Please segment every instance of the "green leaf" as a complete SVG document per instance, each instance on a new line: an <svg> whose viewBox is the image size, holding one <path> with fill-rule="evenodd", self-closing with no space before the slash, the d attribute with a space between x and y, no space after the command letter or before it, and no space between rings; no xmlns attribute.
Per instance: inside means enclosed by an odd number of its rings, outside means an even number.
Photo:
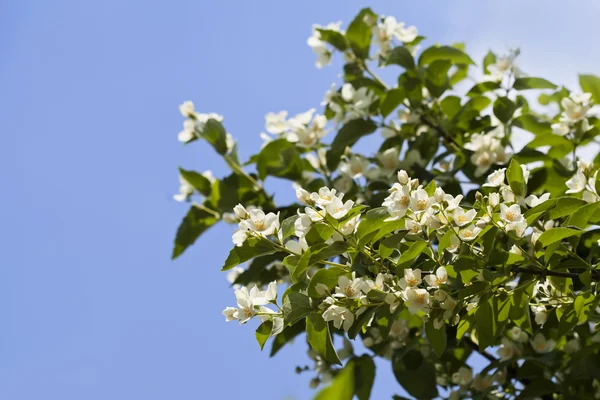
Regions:
<svg viewBox="0 0 600 400"><path fill-rule="evenodd" d="M269 240L254 237L250 237L240 246L235 246L230 252L221 271L226 271L242 263L259 256L276 253L277 250Z"/></svg>
<svg viewBox="0 0 600 400"><path fill-rule="evenodd" d="M445 327L445 323L440 329L436 329L433 325L434 320L430 318L425 324L425 330L427 339L435 352L440 358L446 348L447 342Z"/></svg>
<svg viewBox="0 0 600 400"><path fill-rule="evenodd" d="M333 141L330 149L327 153L327 165L330 170L335 170L346 147L351 147L363 136L373 133L377 129L377 125L370 119L355 119L345 124L339 131Z"/></svg>
<svg viewBox="0 0 600 400"><path fill-rule="evenodd" d="M434 97L439 98L450 85L449 84L448 71L452 65L450 61L446 60L434 60L428 67L425 74L425 84L430 93Z"/></svg>
<svg viewBox="0 0 600 400"><path fill-rule="evenodd" d="M552 134L551 124L548 122L540 120L538 117L532 114L525 113L518 117L513 120L514 125L530 132L536 135L547 134Z"/></svg>
<svg viewBox="0 0 600 400"><path fill-rule="evenodd" d="M537 240L545 247L553 243L561 241L569 237L578 236L584 233L584 231L576 229L561 227L553 228L543 232Z"/></svg>
<svg viewBox="0 0 600 400"><path fill-rule="evenodd" d="M397 380L410 395L418 399L432 399L438 395L436 380L436 371L434 366L429 360L424 358L418 350L405 350L401 351L396 351L392 359L392 366L394 374Z"/></svg>
<svg viewBox="0 0 600 400"><path fill-rule="evenodd" d="M320 34L320 40L328 43L338 50L343 52L347 49L349 45L347 40L345 36L340 32L335 30L321 29L316 29Z"/></svg>
<svg viewBox="0 0 600 400"><path fill-rule="evenodd" d="M580 74L579 77L579 81L581 88L583 92L591 93L593 101L597 104L600 104L600 78L594 75Z"/></svg>
<svg viewBox="0 0 600 400"><path fill-rule="evenodd" d="M406 235L408 231L405 231L389 236L382 241L381 242L378 250L381 257L386 258L392 255L393 251L398 248L398 246L401 241Z"/></svg>
<svg viewBox="0 0 600 400"><path fill-rule="evenodd" d="M295 235L295 223L298 218L298 215L294 215L290 217L285 219L281 224L281 226L282 238L285 239L293 235Z"/></svg>
<svg viewBox="0 0 600 400"><path fill-rule="evenodd" d="M273 326L273 322L269 320L265 321L260 325L259 326L255 332L255 335L261 349L262 351L264 346L264 345L271 334Z"/></svg>
<svg viewBox="0 0 600 400"><path fill-rule="evenodd" d="M375 364L372 358L366 354L359 357L354 357L351 361L354 365L354 391L359 400L367 400L370 398L371 392L375 377Z"/></svg>
<svg viewBox="0 0 600 400"><path fill-rule="evenodd" d="M389 214L386 207L379 207L370 210L363 214L362 218L356 232L356 236L359 242L369 234L379 229L379 228L384 222L384 220L390 218Z"/></svg>
<svg viewBox="0 0 600 400"><path fill-rule="evenodd" d="M210 196L212 188L212 184L206 177L199 173L195 171L185 170L179 167L180 176L186 181L198 192L206 197Z"/></svg>
<svg viewBox="0 0 600 400"><path fill-rule="evenodd" d="M403 46L398 46L393 48L387 60L386 65L390 65L393 64L401 66L408 70L415 69L415 64L413 56L407 48Z"/></svg>
<svg viewBox="0 0 600 400"><path fill-rule="evenodd" d="M395 88L388 91L385 95L380 105L380 111L383 117L385 118L403 102L405 98L405 94L403 88Z"/></svg>
<svg viewBox="0 0 600 400"><path fill-rule="evenodd" d="M282 307L284 315L284 323L286 326L294 324L305 317L315 309L312 306L310 298L306 295L295 291L293 291L284 296L282 301L283 305Z"/></svg>
<svg viewBox="0 0 600 400"><path fill-rule="evenodd" d="M477 335L480 350L483 350L493 344L496 332L496 318L490 299L484 300L479 302L479 307L476 309L475 316Z"/></svg>
<svg viewBox="0 0 600 400"><path fill-rule="evenodd" d="M354 377L355 379L354 363L351 361L336 375L331 384L320 391L313 400L352 400L355 390L355 386Z"/></svg>
<svg viewBox="0 0 600 400"><path fill-rule="evenodd" d="M518 106L511 100L507 97L498 97L494 103L493 110L494 114L501 122L505 123L509 121L512 117Z"/></svg>
<svg viewBox="0 0 600 400"><path fill-rule="evenodd" d="M600 207L600 203L596 202L596 203L587 204L579 208L572 214L569 217L565 222L564 226L573 226L582 229L586 228L590 220L594 214Z"/></svg>
<svg viewBox="0 0 600 400"><path fill-rule="evenodd" d="M483 73L485 74L489 74L489 72L488 67L491 65L496 63L496 56L492 51L488 51L488 52L484 58L483 63Z"/></svg>
<svg viewBox="0 0 600 400"><path fill-rule="evenodd" d="M329 324L325 321L320 313L316 312L311 312L306 319L306 330L309 344L322 358L331 364L341 365L341 363L334 347L329 329Z"/></svg>
<svg viewBox="0 0 600 400"><path fill-rule="evenodd" d="M309 296L312 298L321 298L327 296L321 294L316 290L316 286L319 284L325 285L330 291L337 285L339 277L348 274L348 272L340 268L336 267L331 267L318 270L312 277L309 283L307 291Z"/></svg>
<svg viewBox="0 0 600 400"><path fill-rule="evenodd" d="M292 281L297 282L304 279L307 268L319 262L344 253L349 250L349 245L344 242L337 241L331 244L319 243L309 247L309 248L300 258L297 265L292 274Z"/></svg>
<svg viewBox="0 0 600 400"><path fill-rule="evenodd" d="M515 195L520 196L526 196L526 186L521 166L512 158L510 164L506 172L506 177L508 181L511 188Z"/></svg>
<svg viewBox="0 0 600 400"><path fill-rule="evenodd" d="M521 77L514 80L513 88L517 90L538 89L556 89L557 85L554 84L545 79L541 78L533 77Z"/></svg>
<svg viewBox="0 0 600 400"><path fill-rule="evenodd" d="M466 54L462 51L454 47L446 46L432 46L425 50L421 55L419 59L419 65L421 66L428 65L437 60L446 60L451 62L454 64L475 64L473 60Z"/></svg>
<svg viewBox="0 0 600 400"><path fill-rule="evenodd" d="M172 255L172 259L176 258L180 255L190 246L195 242L197 238L218 221L214 214L202 209L195 205L193 205L184 218L177 231Z"/></svg>
<svg viewBox="0 0 600 400"><path fill-rule="evenodd" d="M228 150L226 136L226 131L220 122L214 119L209 119L204 125L200 132L200 136L213 146L217 153L223 155L228 153Z"/></svg>
<svg viewBox="0 0 600 400"><path fill-rule="evenodd" d="M403 276L403 272L405 268L412 264L412 263L427 247L427 242L421 241L416 241L418 242L413 242L411 246L405 251L401 255L398 261L396 269L396 274L399 276Z"/></svg>
<svg viewBox="0 0 600 400"><path fill-rule="evenodd" d="M295 145L286 139L278 139L270 142L260 151L257 161L257 168L260 179L264 180L267 175L294 180L299 180L302 178L303 162Z"/></svg>
<svg viewBox="0 0 600 400"><path fill-rule="evenodd" d="M368 8L363 8L349 25L345 36L346 36L355 55L359 58L364 60L369 57L369 51L372 34L371 27L365 21L365 17L376 18L376 15Z"/></svg>
<svg viewBox="0 0 600 400"><path fill-rule="evenodd" d="M305 321L301 318L298 322L290 326L286 326L281 333L275 336L272 345L270 356L271 357L278 353L281 348L286 344L292 341L298 335L305 332Z"/></svg>
<svg viewBox="0 0 600 400"><path fill-rule="evenodd" d="M309 246L311 246L318 243L322 243L331 238L331 237L334 232L334 228L329 225L325 223L316 223L311 226L305 237L307 242Z"/></svg>
<svg viewBox="0 0 600 400"><path fill-rule="evenodd" d="M467 93L467 96L471 97L475 96L480 95L486 92L498 89L501 87L499 82L489 81L485 81L487 82L482 82L478 83L471 88Z"/></svg>

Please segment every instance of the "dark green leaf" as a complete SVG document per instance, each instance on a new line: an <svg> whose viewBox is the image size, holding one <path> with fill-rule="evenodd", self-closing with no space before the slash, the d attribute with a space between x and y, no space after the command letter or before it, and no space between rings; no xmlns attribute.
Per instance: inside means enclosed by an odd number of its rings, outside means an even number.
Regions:
<svg viewBox="0 0 600 400"><path fill-rule="evenodd" d="M172 255L172 259L176 258L184 252L188 247L194 243L199 236L218 221L215 215L202 209L195 205L193 205L184 218L177 231Z"/></svg>
<svg viewBox="0 0 600 400"><path fill-rule="evenodd" d="M340 51L345 51L348 47L348 41L341 32L335 30L321 29L317 29L320 34L320 40L321 40L330 44L335 48Z"/></svg>
<svg viewBox="0 0 600 400"><path fill-rule="evenodd" d="M273 357L283 346L291 341L300 334L305 332L305 323L304 319L300 319L298 322L290 326L286 326L281 333L275 336L273 341L271 350L270 357Z"/></svg>
<svg viewBox="0 0 600 400"><path fill-rule="evenodd" d="M206 197L210 197L212 184L206 177L199 173L194 171L186 170L179 168L179 172L183 179L189 183L197 191L201 194Z"/></svg>
<svg viewBox="0 0 600 400"><path fill-rule="evenodd" d="M403 102L405 98L405 94L403 88L395 88L388 91L385 95L380 105L380 111L383 117L385 118Z"/></svg>
<svg viewBox="0 0 600 400"><path fill-rule="evenodd" d="M283 296L282 307L284 314L284 323L286 326L295 324L296 322L305 317L314 310L311 304L310 298L304 294L294 291L293 291L288 294Z"/></svg>
<svg viewBox="0 0 600 400"><path fill-rule="evenodd" d="M312 312L307 316L306 323L306 328L309 344L322 358L331 364L336 364L341 365L339 358L333 344L328 323L323 318L321 314L317 312Z"/></svg>
<svg viewBox="0 0 600 400"><path fill-rule="evenodd" d="M593 101L597 104L600 104L600 78L594 75L584 74L579 74L579 81L581 88L583 92L591 93Z"/></svg>
<svg viewBox="0 0 600 400"><path fill-rule="evenodd" d="M399 65L409 70L415 68L415 64L413 56L407 48L403 46L398 46L393 48L387 60L386 65L390 65L392 64Z"/></svg>
<svg viewBox="0 0 600 400"><path fill-rule="evenodd" d="M262 149L258 156L257 163L257 169L261 180L265 179L268 174L274 176L293 180L300 180L302 176L303 166L303 162L295 145L286 139L278 139L270 142Z"/></svg>
<svg viewBox="0 0 600 400"><path fill-rule="evenodd" d="M352 400L355 390L355 386L354 377L355 379L354 363L351 361L336 375L331 384L320 391L313 400Z"/></svg>
<svg viewBox="0 0 600 400"><path fill-rule="evenodd" d="M368 8L363 8L349 25L345 36L346 36L355 55L359 58L364 60L369 57L369 51L372 34L371 28L367 22L365 22L365 17L372 18L376 18L376 15Z"/></svg>
<svg viewBox="0 0 600 400"><path fill-rule="evenodd" d="M351 147L363 136L373 133L377 129L377 125L371 120L355 119L345 124L339 131L333 141L330 149L327 153L327 165L330 170L335 170L346 147Z"/></svg>
<svg viewBox="0 0 600 400"><path fill-rule="evenodd" d="M496 332L496 318L490 299L479 301L479 305L475 313L477 336L479 343L479 348L482 350L493 344Z"/></svg>
<svg viewBox="0 0 600 400"><path fill-rule="evenodd" d="M275 253L277 250L269 240L254 237L250 237L240 246L235 246L230 252L221 270L224 271L228 270L242 263L259 256Z"/></svg>
<svg viewBox="0 0 600 400"><path fill-rule="evenodd" d="M365 354L359 357L354 358L350 361L354 364L354 391L359 400L369 400L375 377L375 371L376 367L372 358Z"/></svg>
<svg viewBox="0 0 600 400"><path fill-rule="evenodd" d="M507 97L498 97L494 103L493 110L494 114L501 122L505 123L509 121L512 117L518 106L511 100Z"/></svg>
<svg viewBox="0 0 600 400"><path fill-rule="evenodd" d="M410 395L418 399L430 399L437 397L438 393L436 385L436 372L432 363L428 360L424 358L418 350L396 351L391 361L394 374L397 380Z"/></svg>
<svg viewBox="0 0 600 400"><path fill-rule="evenodd" d="M204 125L200 132L200 136L213 146L217 153L222 155L227 154L228 151L226 135L226 131L220 122L214 119L209 119Z"/></svg>
<svg viewBox="0 0 600 400"><path fill-rule="evenodd" d="M348 274L348 272L340 268L336 267L331 267L318 270L312 277L309 283L307 291L309 296L313 298L319 298L327 296L319 293L316 289L317 284L322 284L326 286L330 291L337 285L339 277Z"/></svg>
<svg viewBox="0 0 600 400"><path fill-rule="evenodd" d="M398 261L397 266L396 272L398 276L403 276L403 270L412 264L412 263L427 247L427 242L421 241L413 242L411 246L405 251L401 255Z"/></svg>
<svg viewBox="0 0 600 400"><path fill-rule="evenodd" d="M500 84L499 82L489 81L485 81L487 82L482 82L478 83L471 88L467 94L467 96L473 97L474 96L480 95L486 92L498 89L500 88Z"/></svg>
<svg viewBox="0 0 600 400"><path fill-rule="evenodd" d="M427 338L431 346L437 355L441 356L446 348L447 342L446 333L445 329L446 329L445 323L440 329L436 329L433 325L433 319L429 319L425 324L425 330Z"/></svg>
<svg viewBox="0 0 600 400"><path fill-rule="evenodd" d="M506 177L511 188L514 194L518 196L524 196L526 193L526 186L521 166L513 159L512 159L508 168L506 172Z"/></svg>

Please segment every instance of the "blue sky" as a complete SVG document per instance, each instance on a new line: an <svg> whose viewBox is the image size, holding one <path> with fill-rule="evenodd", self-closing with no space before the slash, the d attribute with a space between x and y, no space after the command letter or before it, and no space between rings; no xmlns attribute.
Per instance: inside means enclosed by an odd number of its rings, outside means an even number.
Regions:
<svg viewBox="0 0 600 400"><path fill-rule="evenodd" d="M224 164L202 143L184 148L175 140L182 121L176 107L184 100L193 100L198 110L224 114L226 127L239 141L241 155L247 157L259 147L265 112L287 109L294 113L316 106L340 70L314 68L314 57L305 42L313 23L347 22L367 2L351 1L230 1L47 1L5 0L0 7L0 133L0 171L4 186L1 211L0 296L2 323L0 338L0 397L8 399L159 399L240 398L306 399L311 396L306 377L294 374L295 364L308 362L303 342L284 350L273 360L259 350L251 327L225 323L220 310L234 303L233 294L219 269L230 247L230 226L216 226L175 263L169 260L174 233L187 208L171 200L178 187L176 166L199 170L210 169L219 177L227 173ZM392 14L416 27L433 42L465 41L477 60L490 47L501 52L516 44L522 47L521 67L527 72L574 86L577 72L600 73L600 56L595 47L600 28L596 20L600 7L595 1L560 1L448 2L433 1L369 2L377 13ZM381 363L374 398L386 398L398 390L388 364ZM288 186L269 185L283 195Z"/></svg>

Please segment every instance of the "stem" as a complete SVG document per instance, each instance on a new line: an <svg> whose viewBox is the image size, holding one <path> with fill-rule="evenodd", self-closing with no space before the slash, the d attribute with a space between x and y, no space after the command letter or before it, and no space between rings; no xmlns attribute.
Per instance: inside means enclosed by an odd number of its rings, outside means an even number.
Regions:
<svg viewBox="0 0 600 400"><path fill-rule="evenodd" d="M255 190L261 191L270 202L274 206L271 196L267 193L262 185L253 177L247 172L233 159L228 155L223 156L224 159L232 169L235 172L243 176L255 186Z"/></svg>
<svg viewBox="0 0 600 400"><path fill-rule="evenodd" d="M359 62L358 64L361 69L369 74L376 81L381 85L387 90L389 90L389 86L374 72L371 70L365 62Z"/></svg>

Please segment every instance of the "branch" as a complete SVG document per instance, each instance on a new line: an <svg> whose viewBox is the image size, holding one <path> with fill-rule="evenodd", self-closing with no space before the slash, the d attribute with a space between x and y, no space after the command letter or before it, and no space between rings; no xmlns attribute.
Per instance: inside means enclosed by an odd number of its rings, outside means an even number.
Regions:
<svg viewBox="0 0 600 400"><path fill-rule="evenodd" d="M552 276L570 278L578 278L583 272L579 273L575 272L565 272L553 271L545 269L541 270L537 269L522 267L517 267L512 269L512 273L517 273L522 272L545 277L546 276ZM589 272L591 272L592 279L600 281L600 271L594 270Z"/></svg>
<svg viewBox="0 0 600 400"><path fill-rule="evenodd" d="M473 350L477 352L485 358L490 362L496 362L499 360L498 359L485 350L480 350L479 346L468 337L464 336L462 340Z"/></svg>

